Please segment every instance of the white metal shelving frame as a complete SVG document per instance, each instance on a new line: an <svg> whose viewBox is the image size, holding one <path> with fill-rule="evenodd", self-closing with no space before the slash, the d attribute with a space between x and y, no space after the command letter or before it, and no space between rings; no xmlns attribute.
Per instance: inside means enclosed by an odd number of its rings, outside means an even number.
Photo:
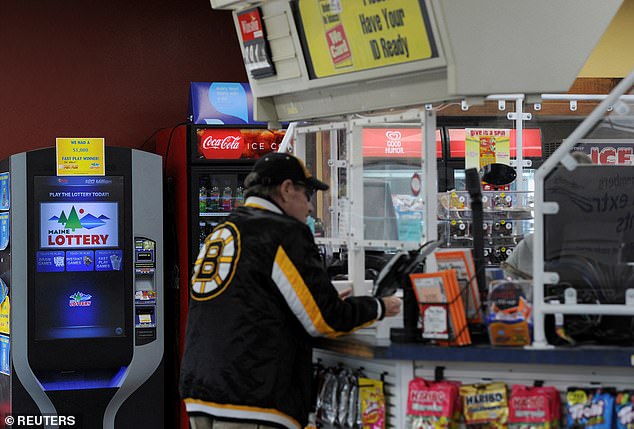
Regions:
<svg viewBox="0 0 634 429"><path fill-rule="evenodd" d="M544 284L557 284L559 279L557 273L551 272L544 272L544 217L552 214L556 214L558 210L558 204L544 200L544 185L546 177L556 168L559 163L569 170L574 170L578 164L570 154L571 149L602 119L607 111L611 111L621 98L630 102L633 98L625 94L634 84L634 69L605 97L595 97L596 100L603 98L600 103L542 165L535 174L535 211L533 262L533 311L534 331L532 344L526 347L537 348L552 348L545 337L545 315L550 314L582 314L634 316L634 289L626 295L626 304L558 304L546 302L544 296ZM572 103L575 99L590 99L594 97L573 97L546 95L544 99L551 99L568 100Z"/></svg>
<svg viewBox="0 0 634 429"><path fill-rule="evenodd" d="M353 115L346 117L344 121L336 121L319 124L297 125L294 132L294 154L305 160L307 149L307 134L325 131L330 131L330 156L339 154L336 147L339 143L334 137L333 132L345 131L346 159L333 158L328 160L331 173L330 223L332 227L331 236L316 239L316 243L333 246L345 246L348 251L348 270L354 295L367 295L372 284L364 279L365 265L365 249L369 247L402 250L414 250L426 241L437 239L437 202L436 198L437 180L437 171L435 149L436 112L432 109L409 109L401 112L377 115ZM363 235L364 227L363 163L362 128L368 126L401 126L405 124L419 124L422 132L421 151L422 155L420 169L423 173L423 186L420 192L424 205L422 234L418 242L407 242L395 240L369 240ZM339 192L337 178L337 169L346 169L347 188L343 207L337 196ZM338 216L347 216L347 230L339 231ZM350 213L341 213L341 209L347 209Z"/></svg>

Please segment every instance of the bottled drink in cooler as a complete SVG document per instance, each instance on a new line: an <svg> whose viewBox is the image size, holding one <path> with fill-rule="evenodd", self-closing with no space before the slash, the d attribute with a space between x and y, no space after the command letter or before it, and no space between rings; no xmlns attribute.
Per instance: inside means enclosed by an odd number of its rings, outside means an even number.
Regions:
<svg viewBox="0 0 634 429"><path fill-rule="evenodd" d="M207 212L207 201L208 183L205 179L201 179L200 181L199 194L199 213L203 213Z"/></svg>
<svg viewBox="0 0 634 429"><path fill-rule="evenodd" d="M236 189L235 206L236 207L242 206L244 203L244 199L243 188L240 186L239 185Z"/></svg>
<svg viewBox="0 0 634 429"><path fill-rule="evenodd" d="M207 235L206 232L206 223L204 222L199 222L199 243L201 247L203 245Z"/></svg>
<svg viewBox="0 0 634 429"><path fill-rule="evenodd" d="M228 183L224 188L223 191L221 203L222 212L223 211L227 212L232 210L232 190Z"/></svg>
<svg viewBox="0 0 634 429"><path fill-rule="evenodd" d="M207 201L207 212L216 212L220 211L220 194L218 186L214 183L209 191Z"/></svg>

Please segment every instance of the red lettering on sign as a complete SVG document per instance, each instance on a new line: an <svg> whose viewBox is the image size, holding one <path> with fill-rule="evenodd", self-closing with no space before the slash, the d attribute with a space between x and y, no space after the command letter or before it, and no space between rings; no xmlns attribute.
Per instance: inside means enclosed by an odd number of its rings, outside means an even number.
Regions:
<svg viewBox="0 0 634 429"><path fill-rule="evenodd" d="M602 164L616 164L616 151L614 148L610 147L606 147L601 150L599 156L599 163Z"/></svg>
<svg viewBox="0 0 634 429"><path fill-rule="evenodd" d="M617 156L618 164L625 164L630 165L634 164L632 155L633 151L632 148L627 148L619 147L617 150Z"/></svg>
<svg viewBox="0 0 634 429"><path fill-rule="evenodd" d="M82 245L86 246L91 245L103 245L107 244L109 234L98 235L68 234L65 235L62 234L58 235L48 235L48 246L78 246Z"/></svg>

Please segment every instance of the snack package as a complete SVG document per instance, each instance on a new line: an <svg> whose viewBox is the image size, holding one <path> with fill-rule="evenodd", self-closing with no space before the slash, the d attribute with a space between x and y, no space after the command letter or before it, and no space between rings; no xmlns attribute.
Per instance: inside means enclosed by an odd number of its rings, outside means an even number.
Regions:
<svg viewBox="0 0 634 429"><path fill-rule="evenodd" d="M559 392L553 386L536 387L532 387L520 385L512 385L509 407L509 429L556 429L560 427L561 411L561 403Z"/></svg>
<svg viewBox="0 0 634 429"><path fill-rule="evenodd" d="M421 378L415 378L409 382L406 421L406 425L405 429L443 429L452 428L456 424L459 413L459 385L455 383L443 381L435 382L427 381Z"/></svg>
<svg viewBox="0 0 634 429"><path fill-rule="evenodd" d="M386 404L382 381L360 377L358 380L359 386L360 411L362 419L362 429L385 429L386 425Z"/></svg>
<svg viewBox="0 0 634 429"><path fill-rule="evenodd" d="M442 382L451 384L456 387L456 394L454 400L454 409L451 428L453 429L457 429L460 425L462 418L462 402L460 394L460 387L462 383L458 381L453 381L445 380Z"/></svg>
<svg viewBox="0 0 634 429"><path fill-rule="evenodd" d="M354 428L358 427L358 423L357 423L360 419L359 414L360 416L359 392L358 381L357 377L353 375L351 378L351 388L350 393L348 399L348 413L346 417L345 426L347 427Z"/></svg>
<svg viewBox="0 0 634 429"><path fill-rule="evenodd" d="M332 425L335 423L337 416L337 397L339 386L339 381L331 368L323 372L322 379L320 383L320 390L318 393L316 409L317 423L325 425L329 424Z"/></svg>
<svg viewBox="0 0 634 429"><path fill-rule="evenodd" d="M499 382L494 383L463 385L460 388L464 419L467 426L477 425L482 428L489 429L505 428L507 423L509 411L506 384Z"/></svg>
<svg viewBox="0 0 634 429"><path fill-rule="evenodd" d="M566 401L568 414L567 425L569 428L576 427L583 427L589 429L611 429L614 418L615 402L615 389L607 388L592 389L571 387L567 390Z"/></svg>
<svg viewBox="0 0 634 429"><path fill-rule="evenodd" d="M634 429L634 390L628 390L617 392L615 404L616 424L616 429Z"/></svg>
<svg viewBox="0 0 634 429"><path fill-rule="evenodd" d="M529 299L532 293L531 281L523 280L497 280L490 283L488 298L488 307L486 321L488 328L489 338L492 345L513 346L521 346L530 344L532 336L532 321L531 312L532 308Z"/></svg>
<svg viewBox="0 0 634 429"><path fill-rule="evenodd" d="M347 370L342 370L338 376L338 385L339 385L337 405L337 418L336 420L339 427L344 427L348 419L350 402L350 395L351 395L354 382L352 380L352 374Z"/></svg>

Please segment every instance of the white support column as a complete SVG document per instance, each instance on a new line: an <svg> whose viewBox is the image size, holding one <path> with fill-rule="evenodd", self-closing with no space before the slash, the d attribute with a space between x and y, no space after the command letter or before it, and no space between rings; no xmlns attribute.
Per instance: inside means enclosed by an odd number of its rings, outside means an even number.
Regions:
<svg viewBox="0 0 634 429"><path fill-rule="evenodd" d="M519 185L517 188L518 191L527 191L527 186L526 181L523 175L523 123L524 119L523 106L523 98L518 98L515 103L516 109L515 127L516 129L516 160L517 164L516 168L517 178Z"/></svg>
<svg viewBox="0 0 634 429"><path fill-rule="evenodd" d="M424 118L422 122L423 142L423 152L422 166L424 174L424 185L421 190L423 196L424 208L423 216L424 228L424 237L423 241L437 240L438 236L437 189L438 191L437 178L436 143L436 112L432 110L426 110ZM435 258L427 258L426 265L426 271L430 272L436 270L436 263Z"/></svg>
<svg viewBox="0 0 634 429"><path fill-rule="evenodd" d="M363 167L362 126L353 126L352 121L349 121L347 135L347 150L350 163L348 170L349 174L347 178L348 182L348 194L350 198L349 206L350 208L350 218L349 223L350 231L348 243L348 267L349 277L353 282L353 291L354 295L366 295L370 292L365 283L365 253L363 245L364 235L364 214Z"/></svg>

